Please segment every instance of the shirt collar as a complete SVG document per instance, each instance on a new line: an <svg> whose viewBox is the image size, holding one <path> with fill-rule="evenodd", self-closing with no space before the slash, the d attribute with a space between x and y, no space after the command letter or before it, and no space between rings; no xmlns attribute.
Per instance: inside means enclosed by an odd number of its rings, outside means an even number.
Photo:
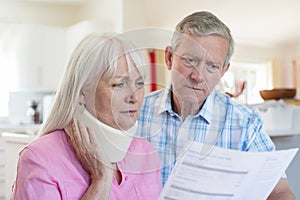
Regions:
<svg viewBox="0 0 300 200"><path fill-rule="evenodd" d="M169 88L164 89L163 94L159 96L158 101L159 104L158 111L157 113L160 114L167 111L168 112L174 114L176 113L172 110L171 99L171 94L172 94L171 90L171 86L167 87Z"/></svg>
<svg viewBox="0 0 300 200"><path fill-rule="evenodd" d="M198 114L202 117L209 123L212 121L213 113L215 109L215 107L214 100L216 95L216 91L214 89L209 96L207 98L203 105Z"/></svg>

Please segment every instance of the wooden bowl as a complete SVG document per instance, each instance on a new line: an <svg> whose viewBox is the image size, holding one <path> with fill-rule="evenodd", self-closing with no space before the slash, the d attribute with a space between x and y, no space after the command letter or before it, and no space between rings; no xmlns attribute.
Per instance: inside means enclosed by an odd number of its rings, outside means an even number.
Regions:
<svg viewBox="0 0 300 200"><path fill-rule="evenodd" d="M276 100L283 99L294 98L296 94L296 89L294 88L275 88L277 89L267 90L261 90L260 93L261 97L265 100L272 100L272 99Z"/></svg>

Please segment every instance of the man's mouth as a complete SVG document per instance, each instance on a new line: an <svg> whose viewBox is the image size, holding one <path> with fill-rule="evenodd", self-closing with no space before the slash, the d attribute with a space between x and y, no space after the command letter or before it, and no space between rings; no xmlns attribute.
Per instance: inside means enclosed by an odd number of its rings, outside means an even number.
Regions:
<svg viewBox="0 0 300 200"><path fill-rule="evenodd" d="M203 88L202 87L188 86L187 87L193 90L195 90L200 91L198 90L203 90Z"/></svg>

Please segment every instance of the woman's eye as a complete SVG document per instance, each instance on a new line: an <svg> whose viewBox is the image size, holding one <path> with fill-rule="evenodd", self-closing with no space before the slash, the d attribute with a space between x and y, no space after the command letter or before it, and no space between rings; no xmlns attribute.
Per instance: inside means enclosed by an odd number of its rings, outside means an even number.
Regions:
<svg viewBox="0 0 300 200"><path fill-rule="evenodd" d="M144 86L144 81L138 81L136 84L137 87L139 88Z"/></svg>
<svg viewBox="0 0 300 200"><path fill-rule="evenodd" d="M124 83L116 83L111 85L113 86L111 87L116 88L122 88L124 85Z"/></svg>

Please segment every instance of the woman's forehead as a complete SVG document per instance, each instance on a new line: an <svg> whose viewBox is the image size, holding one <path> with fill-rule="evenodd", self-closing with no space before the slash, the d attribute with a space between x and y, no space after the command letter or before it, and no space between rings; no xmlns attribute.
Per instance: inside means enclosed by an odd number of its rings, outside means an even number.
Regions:
<svg viewBox="0 0 300 200"><path fill-rule="evenodd" d="M116 61L116 67L113 76L127 76L131 74L134 74L139 73L136 65L133 61L130 56L120 56Z"/></svg>

